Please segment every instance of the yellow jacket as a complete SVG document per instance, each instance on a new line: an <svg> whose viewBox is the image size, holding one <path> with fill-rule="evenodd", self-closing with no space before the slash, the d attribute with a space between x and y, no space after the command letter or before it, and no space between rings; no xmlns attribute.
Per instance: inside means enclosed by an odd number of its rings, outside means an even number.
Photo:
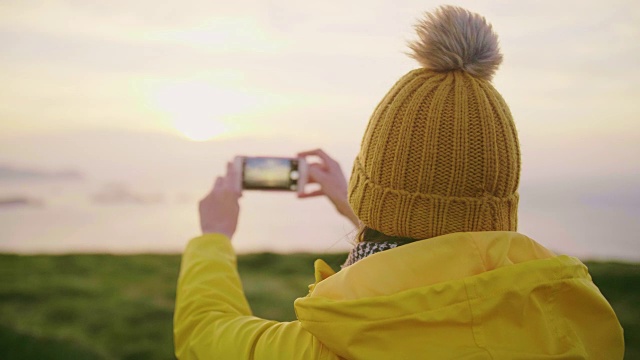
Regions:
<svg viewBox="0 0 640 360"><path fill-rule="evenodd" d="M191 240L184 253L178 285L174 329L176 354L179 359L264 359L293 360L316 359L573 359L622 359L624 350L622 330L614 312L592 281L585 266L576 258L555 255L528 237L514 232L477 232L450 234L405 245L370 256L336 273L322 260L316 261L316 280L307 297L296 299L295 305L298 321L282 323L254 317L246 300L236 268L235 254L227 237L218 234L202 236Z"/></svg>

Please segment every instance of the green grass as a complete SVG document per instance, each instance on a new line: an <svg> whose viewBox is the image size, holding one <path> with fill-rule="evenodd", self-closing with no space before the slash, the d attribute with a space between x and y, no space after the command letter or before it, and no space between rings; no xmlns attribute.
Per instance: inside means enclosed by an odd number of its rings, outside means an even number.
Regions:
<svg viewBox="0 0 640 360"><path fill-rule="evenodd" d="M611 304L617 315L621 323L624 330L626 348L625 355L625 359L629 360L636 359L640 359L640 264L602 263L595 263L587 263L594 282Z"/></svg>
<svg viewBox="0 0 640 360"><path fill-rule="evenodd" d="M180 259L179 255L140 255L122 256L100 255L24 256L0 254L0 359L173 359L172 318L176 282ZM265 253L240 256L238 262L247 297L256 315L270 319L285 321L294 320L293 299L307 294L307 285L313 282L313 261L319 257L325 259L335 270L345 260L346 254L315 255L311 254L281 255ZM613 263L588 263L595 282L614 307L624 327L627 346L627 359L640 359L640 265Z"/></svg>

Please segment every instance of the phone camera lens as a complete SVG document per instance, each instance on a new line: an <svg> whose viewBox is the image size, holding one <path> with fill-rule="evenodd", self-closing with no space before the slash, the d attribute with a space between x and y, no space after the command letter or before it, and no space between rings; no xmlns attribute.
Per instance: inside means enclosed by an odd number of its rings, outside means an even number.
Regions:
<svg viewBox="0 0 640 360"><path fill-rule="evenodd" d="M299 175L298 171L294 171L296 170L292 171L291 170L290 177L293 180L298 180L299 176Z"/></svg>

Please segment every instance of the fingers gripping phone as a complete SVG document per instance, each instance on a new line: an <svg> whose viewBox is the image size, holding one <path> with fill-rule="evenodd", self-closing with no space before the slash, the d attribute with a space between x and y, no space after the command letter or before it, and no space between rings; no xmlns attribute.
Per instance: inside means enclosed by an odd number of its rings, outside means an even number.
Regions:
<svg viewBox="0 0 640 360"><path fill-rule="evenodd" d="M234 166L237 173L239 174L240 188L246 190L296 191L301 194L308 179L307 164L304 158L264 157L259 157L237 156L234 160Z"/></svg>

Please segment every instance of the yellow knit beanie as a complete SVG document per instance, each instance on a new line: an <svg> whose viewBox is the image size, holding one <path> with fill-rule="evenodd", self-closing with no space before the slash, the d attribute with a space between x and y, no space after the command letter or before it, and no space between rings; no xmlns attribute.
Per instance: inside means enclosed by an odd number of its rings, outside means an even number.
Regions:
<svg viewBox="0 0 640 360"><path fill-rule="evenodd" d="M424 67L409 72L396 83L378 105L371 117L354 164L349 184L349 204L364 225L388 235L423 239L456 232L481 231L515 231L517 226L518 189L520 170L520 150L515 126L508 106L489 81L502 60L496 35L483 17L458 7L444 6L429 14L417 26L418 40L409 44L414 56Z"/></svg>

